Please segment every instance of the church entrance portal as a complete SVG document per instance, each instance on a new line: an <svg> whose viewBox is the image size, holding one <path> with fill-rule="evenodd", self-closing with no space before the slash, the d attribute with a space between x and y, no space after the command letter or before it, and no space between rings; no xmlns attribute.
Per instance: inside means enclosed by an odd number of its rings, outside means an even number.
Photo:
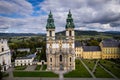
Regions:
<svg viewBox="0 0 120 80"><path fill-rule="evenodd" d="M63 64L60 64L60 70L64 70Z"/></svg>

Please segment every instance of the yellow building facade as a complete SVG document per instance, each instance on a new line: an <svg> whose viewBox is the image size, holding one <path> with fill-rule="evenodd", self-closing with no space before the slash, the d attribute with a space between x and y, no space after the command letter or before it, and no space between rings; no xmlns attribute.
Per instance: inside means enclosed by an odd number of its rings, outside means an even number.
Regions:
<svg viewBox="0 0 120 80"><path fill-rule="evenodd" d="M113 59L120 58L120 41L113 40L109 41L103 40L104 41L100 42L100 46L84 46L80 45L77 41L77 44L74 45L76 45L75 48L75 57L78 58L78 57L86 59L111 59L112 58Z"/></svg>
<svg viewBox="0 0 120 80"><path fill-rule="evenodd" d="M100 44L102 56L102 59L107 59L114 58L112 59L119 58L120 58L120 42L118 41L113 40L111 41L102 41Z"/></svg>

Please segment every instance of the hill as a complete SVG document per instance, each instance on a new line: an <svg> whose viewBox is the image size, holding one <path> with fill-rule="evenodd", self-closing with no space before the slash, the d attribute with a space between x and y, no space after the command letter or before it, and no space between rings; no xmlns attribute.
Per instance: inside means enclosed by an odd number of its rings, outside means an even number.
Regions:
<svg viewBox="0 0 120 80"><path fill-rule="evenodd" d="M37 34L31 33L0 33L0 37L3 38L9 37L22 36L37 36L46 35L44 34L40 34L42 33Z"/></svg>
<svg viewBox="0 0 120 80"><path fill-rule="evenodd" d="M75 30L75 34L76 36L85 35L93 36L96 35L112 35L110 36L114 35L112 36L116 35L120 35L120 32L115 31L117 32L113 31L109 31L103 32L91 31L87 31ZM64 35L65 33L65 31L60 31L62 32L57 32L56 35L61 35L59 34Z"/></svg>
<svg viewBox="0 0 120 80"><path fill-rule="evenodd" d="M120 32L114 31L98 32L96 31L87 31L75 30L75 35L78 36L83 36L81 35L85 36L84 35L90 36L101 35L114 36L119 36L120 34ZM1 37L5 38L3 37L9 37L22 36L45 36L45 34L41 33L36 33L38 34L32 33L0 33L0 37L3 38ZM60 31L62 32L57 32L56 35L60 35L65 36L65 31Z"/></svg>
<svg viewBox="0 0 120 80"><path fill-rule="evenodd" d="M99 32L95 31L85 31L75 30L75 34L76 36L83 35L99 35ZM65 35L65 31L60 31L62 32L57 32L56 35Z"/></svg>

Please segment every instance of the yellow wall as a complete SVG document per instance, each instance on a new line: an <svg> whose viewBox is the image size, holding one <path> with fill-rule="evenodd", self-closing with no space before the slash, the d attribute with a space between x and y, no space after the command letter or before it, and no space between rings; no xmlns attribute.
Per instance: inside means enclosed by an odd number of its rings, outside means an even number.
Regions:
<svg viewBox="0 0 120 80"><path fill-rule="evenodd" d="M103 47L102 50L102 59L106 59L115 58L120 58L120 49L117 47Z"/></svg>
<svg viewBox="0 0 120 80"><path fill-rule="evenodd" d="M83 54L83 58L86 59L100 59L101 57L101 51L86 51L88 52L84 51Z"/></svg>
<svg viewBox="0 0 120 80"><path fill-rule="evenodd" d="M82 51L83 53L82 48L83 47L76 47L75 50L75 57L82 57Z"/></svg>
<svg viewBox="0 0 120 80"><path fill-rule="evenodd" d="M98 59L103 58L101 59L106 59L115 58L113 59L118 58L120 58L120 48L116 47L103 47L102 43L100 43L101 51L91 51L85 52L87 51L83 51L82 47L76 47L75 50L75 56L76 58L79 57L86 59Z"/></svg>

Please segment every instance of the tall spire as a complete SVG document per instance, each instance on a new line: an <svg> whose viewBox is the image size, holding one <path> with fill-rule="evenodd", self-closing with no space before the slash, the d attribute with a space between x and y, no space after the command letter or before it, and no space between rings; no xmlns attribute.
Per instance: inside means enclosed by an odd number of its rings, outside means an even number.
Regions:
<svg viewBox="0 0 120 80"><path fill-rule="evenodd" d="M75 27L74 24L72 16L70 9L68 15L68 16L66 20L67 24L66 22L66 28L74 28Z"/></svg>
<svg viewBox="0 0 120 80"><path fill-rule="evenodd" d="M54 21L53 16L51 10L48 16L47 22L46 29L55 29Z"/></svg>

